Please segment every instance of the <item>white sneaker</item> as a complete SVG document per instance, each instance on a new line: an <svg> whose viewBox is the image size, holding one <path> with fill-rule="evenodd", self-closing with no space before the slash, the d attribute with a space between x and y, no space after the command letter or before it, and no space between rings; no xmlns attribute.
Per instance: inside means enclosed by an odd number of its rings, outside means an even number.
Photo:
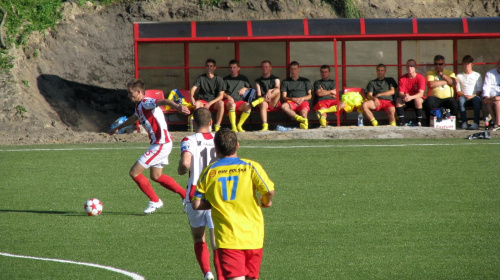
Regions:
<svg viewBox="0 0 500 280"><path fill-rule="evenodd" d="M479 128L478 124L474 123L473 122L469 128L471 130L478 130Z"/></svg>
<svg viewBox="0 0 500 280"><path fill-rule="evenodd" d="M462 124L462 128L463 130L467 130L468 129L468 125L467 122L463 122Z"/></svg>
<svg viewBox="0 0 500 280"><path fill-rule="evenodd" d="M214 280L214 276L210 271L206 273L204 277L204 280Z"/></svg>
<svg viewBox="0 0 500 280"><path fill-rule="evenodd" d="M145 214L149 214L153 213L158 209L163 207L163 203L161 199L159 201L155 203L156 202L149 201L147 208L144 211Z"/></svg>

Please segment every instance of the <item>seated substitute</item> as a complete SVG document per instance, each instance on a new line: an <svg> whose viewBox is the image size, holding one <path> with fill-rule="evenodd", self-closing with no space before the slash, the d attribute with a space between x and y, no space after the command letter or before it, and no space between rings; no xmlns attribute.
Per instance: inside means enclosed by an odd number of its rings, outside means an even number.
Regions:
<svg viewBox="0 0 500 280"><path fill-rule="evenodd" d="M413 59L409 59L406 64L407 73L400 77L398 84L398 91L399 93L396 99L396 112L398 116L400 126L405 126L404 113L404 107L411 107L415 109L417 120L417 125L421 126L422 122L423 112L423 108L425 85L425 78L420 74L416 72L416 61Z"/></svg>
<svg viewBox="0 0 500 280"><path fill-rule="evenodd" d="M481 101L482 89L483 85L481 75L477 72L473 71L474 60L471 55L467 55L463 57L462 63L464 68L464 72L457 75L457 93L459 97L459 109L462 122L462 129L469 129L467 119L465 106L472 105L474 112L474 121L470 128L472 130L477 130L479 127L480 116L481 110Z"/></svg>
<svg viewBox="0 0 500 280"><path fill-rule="evenodd" d="M219 131L224 114L224 105L223 101L225 85L222 77L215 75L216 65L216 61L212 59L207 59L205 66L206 73L198 76L190 92L191 103L193 104L195 109L202 107L204 107L212 111L217 111L216 122L214 125L214 131ZM198 93L196 99L195 96L196 92Z"/></svg>
<svg viewBox="0 0 500 280"><path fill-rule="evenodd" d="M500 58L497 62L497 67L491 70L486 73L484 82L483 87L483 98L484 103L488 106L489 113L493 118L494 122L495 122L491 128L494 131L500 130ZM489 121L488 119L485 121Z"/></svg>
<svg viewBox="0 0 500 280"><path fill-rule="evenodd" d="M248 90L252 90L250 83L247 77L243 75L239 74L240 68L238 60L231 60L229 63L230 75L223 78L225 83L225 97L224 102L225 106L228 111L229 121L230 119L231 129L235 132L242 132L246 131L241 127L250 115L252 106L247 102L243 100L243 96ZM236 123L236 112L241 112L240 119L237 125Z"/></svg>
<svg viewBox="0 0 500 280"><path fill-rule="evenodd" d="M458 112L458 105L455 99L453 87L456 86L456 78L455 73L443 68L446 66L445 59L442 55L436 55L434 58L434 65L435 69L428 71L426 79L429 88L426 101L424 103L424 108L427 119L427 123L430 127L430 120L431 110L439 108L444 108L449 109L452 116L457 116Z"/></svg>
<svg viewBox="0 0 500 280"><path fill-rule="evenodd" d="M266 60L261 63L262 76L256 80L255 85L257 99L251 103L252 107L259 106L259 109L262 122L263 122L261 131L268 131L267 111L276 111L280 110L281 104L280 97L280 79L277 77L271 74L272 67L270 61Z"/></svg>
<svg viewBox="0 0 500 280"><path fill-rule="evenodd" d="M397 87L397 82L391 77L385 77L386 71L386 66L383 64L378 64L376 68L377 78L369 82L366 89L366 97L368 100L363 103L363 110L367 118L373 126L377 126L378 122L371 111L384 111L388 118L390 126L396 126L395 115L394 94Z"/></svg>
<svg viewBox="0 0 500 280"><path fill-rule="evenodd" d="M309 79L305 78L299 76L300 66L298 62L294 61L289 64L290 77L284 80L281 88L283 103L281 107L284 112L289 116L293 118L300 123L300 128L304 129L308 129L308 120L307 115L310 110L310 106L308 100L310 100L312 96L311 92L312 86Z"/></svg>
<svg viewBox="0 0 500 280"><path fill-rule="evenodd" d="M342 110L345 106L344 102L339 102L337 98L337 93L336 89L335 80L330 79L330 75L331 71L329 65L321 65L320 70L321 79L314 82L314 91L317 98L317 102L314 107L321 127L327 127L327 113L334 113L338 111L338 110Z"/></svg>

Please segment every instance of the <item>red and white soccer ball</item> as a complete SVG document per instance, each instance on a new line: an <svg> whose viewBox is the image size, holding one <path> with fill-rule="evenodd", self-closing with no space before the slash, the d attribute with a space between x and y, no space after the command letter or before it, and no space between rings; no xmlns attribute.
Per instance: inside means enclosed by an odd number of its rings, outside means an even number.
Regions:
<svg viewBox="0 0 500 280"><path fill-rule="evenodd" d="M84 203L84 208L88 216L95 216L100 215L103 209L103 205L101 201L99 199L95 198L90 198L92 199L87 200L85 204Z"/></svg>

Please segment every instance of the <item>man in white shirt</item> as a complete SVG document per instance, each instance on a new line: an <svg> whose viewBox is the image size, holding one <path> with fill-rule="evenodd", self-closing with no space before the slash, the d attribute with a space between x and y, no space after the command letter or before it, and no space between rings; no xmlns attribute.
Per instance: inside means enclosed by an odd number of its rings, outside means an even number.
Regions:
<svg viewBox="0 0 500 280"><path fill-rule="evenodd" d="M500 58L497 62L497 67L491 70L486 73L484 82L483 87L483 101L488 107L489 113L493 116L497 116L493 118L495 121L494 126L491 128L493 131L500 130L500 69Z"/></svg>
<svg viewBox="0 0 500 280"><path fill-rule="evenodd" d="M474 60L471 55L467 55L463 57L462 63L464 68L464 73L458 74L457 79L457 91L459 98L459 110L462 122L462 129L466 129L477 130L479 127L480 116L481 106L481 99L483 83L482 82L481 75L477 72L473 71ZM474 111L474 121L470 127L468 127L467 118L466 113L465 106L472 106Z"/></svg>

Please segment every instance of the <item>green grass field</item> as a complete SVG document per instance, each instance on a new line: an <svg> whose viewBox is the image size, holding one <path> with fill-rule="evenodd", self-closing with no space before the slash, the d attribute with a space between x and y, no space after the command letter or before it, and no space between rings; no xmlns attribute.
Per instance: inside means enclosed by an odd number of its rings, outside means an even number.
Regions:
<svg viewBox="0 0 500 280"><path fill-rule="evenodd" d="M266 239L260 279L498 279L500 275L500 140L428 139L398 139L394 140L334 140L242 141L239 156L261 162L277 186L273 207L264 210L266 225ZM149 279L203 279L195 258L188 223L178 196L152 183L166 206L151 215L141 215L148 201L128 175L128 170L147 147L148 143L119 143L113 144L51 145L35 146L0 146L0 253L91 263L132 272ZM132 279L122 273L85 265L0 256L0 279ZM82 205L90 197L100 198L104 205L103 214L97 217L86 217ZM177 142L170 158L171 164L163 170L184 186L188 179L175 174L180 152Z"/></svg>

